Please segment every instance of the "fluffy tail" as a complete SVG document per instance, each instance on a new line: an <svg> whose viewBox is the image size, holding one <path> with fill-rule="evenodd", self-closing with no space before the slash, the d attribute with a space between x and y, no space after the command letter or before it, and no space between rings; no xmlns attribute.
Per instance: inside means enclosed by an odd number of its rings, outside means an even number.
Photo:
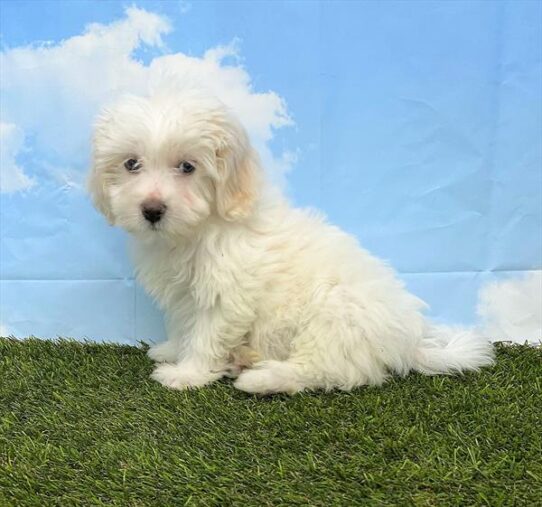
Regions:
<svg viewBox="0 0 542 507"><path fill-rule="evenodd" d="M454 373L470 370L475 370L493 363L494 353L493 346L488 339L480 335L473 329L466 329L453 327L429 325L425 336L422 340L416 355L416 363L415 370L428 375Z"/></svg>

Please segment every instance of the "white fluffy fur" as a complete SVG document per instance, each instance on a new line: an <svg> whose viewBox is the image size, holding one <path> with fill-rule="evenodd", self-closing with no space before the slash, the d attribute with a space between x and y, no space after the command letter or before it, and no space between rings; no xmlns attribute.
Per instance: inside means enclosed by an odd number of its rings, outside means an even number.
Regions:
<svg viewBox="0 0 542 507"><path fill-rule="evenodd" d="M253 152L244 129L220 102L192 91L175 95L157 95L150 98L127 97L101 115L95 129L93 166L89 184L96 205L112 223L129 231L133 237L137 276L167 316L168 341L150 348L149 356L158 363L152 377L166 386L179 389L202 386L228 374L238 375L235 386L250 393L297 392L306 389L351 389L357 386L381 384L392 373L403 375L414 369L427 374L449 373L478 368L492 362L492 348L488 340L469 331L435 327L422 316L424 302L407 292L390 268L361 248L355 239L327 222L317 213L292 208L264 182L257 155ZM141 203L148 198L159 199L168 207L162 219L154 227L142 217ZM123 164L128 158L138 158L143 166L138 173L128 173ZM196 172L184 175L176 166L185 159L196 166Z"/></svg>

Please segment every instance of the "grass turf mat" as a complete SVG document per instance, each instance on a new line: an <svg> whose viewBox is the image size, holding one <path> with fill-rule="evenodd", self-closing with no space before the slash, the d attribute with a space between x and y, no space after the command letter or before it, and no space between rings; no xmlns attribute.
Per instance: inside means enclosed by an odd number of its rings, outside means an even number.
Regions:
<svg viewBox="0 0 542 507"><path fill-rule="evenodd" d="M78 342L0 339L0 506L94 505L151 506L187 505L248 506L284 505L337 506L372 505L539 505L542 497L542 350L523 346L499 347L497 365L480 373L453 377L425 377L417 375L393 379L381 388L361 388L351 393L335 392L256 398L237 391L226 381L199 390L182 392L168 390L148 379L153 366L142 348Z"/></svg>

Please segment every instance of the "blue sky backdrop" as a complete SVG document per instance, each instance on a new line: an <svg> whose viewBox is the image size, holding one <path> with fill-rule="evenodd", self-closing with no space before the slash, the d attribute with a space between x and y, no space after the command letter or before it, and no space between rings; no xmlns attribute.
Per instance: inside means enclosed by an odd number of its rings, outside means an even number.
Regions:
<svg viewBox="0 0 542 507"><path fill-rule="evenodd" d="M440 321L482 326L496 337L540 338L542 245L542 3L537 1L235 2L160 2L40 1L3 0L1 6L1 30L0 313L0 334L60 336L129 342L159 339L164 335L160 316L133 279L122 232L109 227L90 205L84 189L92 120L100 107L124 92L145 93L163 79L164 72L207 85L235 110L247 127L272 179L283 187L295 205L317 207L374 253L390 261L410 288L431 305L430 314Z"/></svg>

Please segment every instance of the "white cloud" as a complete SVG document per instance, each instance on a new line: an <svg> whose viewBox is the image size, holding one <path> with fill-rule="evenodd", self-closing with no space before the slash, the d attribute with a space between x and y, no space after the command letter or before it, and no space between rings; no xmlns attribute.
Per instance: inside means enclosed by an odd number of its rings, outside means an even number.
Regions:
<svg viewBox="0 0 542 507"><path fill-rule="evenodd" d="M0 192L13 192L22 190L31 187L35 182L24 173L21 167L17 166L16 157L24 143L24 135L21 129L11 123L0 122Z"/></svg>
<svg viewBox="0 0 542 507"><path fill-rule="evenodd" d="M12 335L12 333L10 333L7 327L1 323L0 324L0 337L7 337Z"/></svg>
<svg viewBox="0 0 542 507"><path fill-rule="evenodd" d="M518 278L489 283L479 291L478 313L482 320L481 325L485 334L496 341L503 340L507 341L539 343L542 339L542 271L532 271Z"/></svg>
<svg viewBox="0 0 542 507"><path fill-rule="evenodd" d="M211 48L201 57L189 56L182 53L168 54L161 38L172 29L166 18L136 7L129 7L120 21L105 25L95 23L87 26L84 33L59 42L8 49L0 54L2 72L0 84L2 112L6 121L16 124L32 137L34 151L47 158L42 165L47 174L57 179L77 182L73 174L85 172L88 158L91 123L100 107L126 92L144 94L157 87L193 84L209 89L235 111L245 125L255 146L271 174L276 173L278 179L288 170L290 161L287 154L274 155L269 145L275 130L291 124L284 100L273 92L259 93L253 90L250 74L242 67L237 40L228 45ZM147 66L133 55L138 48L159 50L164 54L154 57ZM46 168L52 163L63 168L52 171Z"/></svg>

